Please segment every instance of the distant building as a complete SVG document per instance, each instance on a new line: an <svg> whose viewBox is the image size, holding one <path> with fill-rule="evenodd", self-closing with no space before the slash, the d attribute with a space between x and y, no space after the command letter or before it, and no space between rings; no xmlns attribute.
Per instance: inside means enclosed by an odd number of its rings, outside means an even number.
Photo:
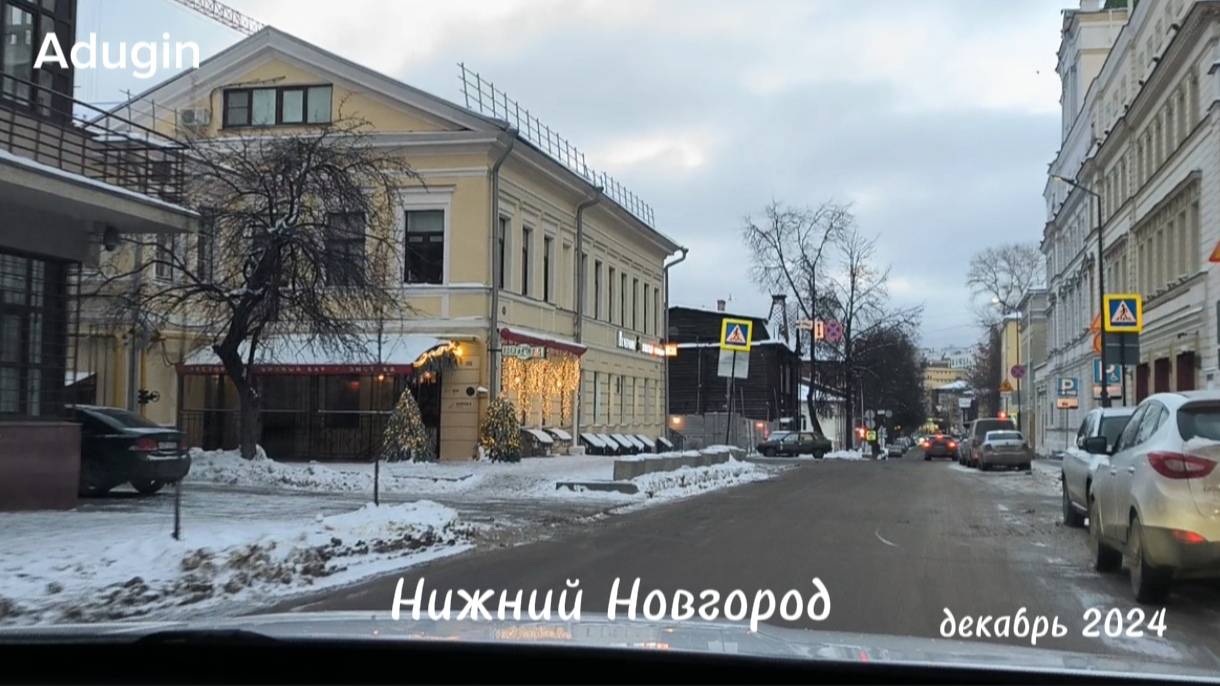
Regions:
<svg viewBox="0 0 1220 686"><path fill-rule="evenodd" d="M676 344L677 355L669 359L669 386L670 430L682 434L693 423L691 418L725 414L727 407L727 378L718 374L721 321L727 317L751 320L754 324L752 332L752 347L748 359L748 376L733 383L733 411L736 416L762 423L767 430L791 425L800 414L798 392L799 358L786 341L771 338L766 318L691 307L675 307L669 309L670 343Z"/></svg>

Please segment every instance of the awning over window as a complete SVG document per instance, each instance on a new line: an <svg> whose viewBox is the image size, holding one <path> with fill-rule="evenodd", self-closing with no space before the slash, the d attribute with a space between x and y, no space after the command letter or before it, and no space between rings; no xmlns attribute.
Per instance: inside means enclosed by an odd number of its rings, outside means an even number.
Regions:
<svg viewBox="0 0 1220 686"><path fill-rule="evenodd" d="M522 431L527 433L534 437L538 442L545 445L549 445L553 444L553 439L548 433L540 429L530 428L523 428Z"/></svg>
<svg viewBox="0 0 1220 686"><path fill-rule="evenodd" d="M501 328L500 332L501 342L534 345L579 356L584 354L588 348L580 344L538 333L528 332L506 328Z"/></svg>
<svg viewBox="0 0 1220 686"><path fill-rule="evenodd" d="M559 428L551 428L547 429L557 440L565 441L571 441L572 439L571 435L564 430Z"/></svg>
<svg viewBox="0 0 1220 686"><path fill-rule="evenodd" d="M581 437L584 441L597 448L603 448L608 447L598 434L588 433L582 433Z"/></svg>
<svg viewBox="0 0 1220 686"><path fill-rule="evenodd" d="M655 441L649 437L642 434L636 434L635 436L645 445L648 450L653 450L655 447Z"/></svg>
<svg viewBox="0 0 1220 686"><path fill-rule="evenodd" d="M379 337L372 334L359 336L354 347L324 345L303 335L286 334L270 337L259 346L255 368L259 374L373 374L380 373L399 374L411 372L416 361L425 353L447 344L448 342L431 336L415 334L385 334ZM178 367L182 374L224 374L224 367L210 346L197 349ZM240 351L244 358L249 346L243 344Z"/></svg>
<svg viewBox="0 0 1220 686"><path fill-rule="evenodd" d="M615 433L610 436L621 446L628 449L635 449L639 447L633 442L625 436L623 434Z"/></svg>
<svg viewBox="0 0 1220 686"><path fill-rule="evenodd" d="M656 440L663 446L669 449L673 449L674 445L671 441L664 437L660 437Z"/></svg>

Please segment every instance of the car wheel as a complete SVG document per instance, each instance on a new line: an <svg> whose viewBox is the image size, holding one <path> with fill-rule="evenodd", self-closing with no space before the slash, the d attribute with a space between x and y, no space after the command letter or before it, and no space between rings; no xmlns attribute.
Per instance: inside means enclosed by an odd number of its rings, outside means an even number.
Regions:
<svg viewBox="0 0 1220 686"><path fill-rule="evenodd" d="M1089 545L1094 556L1094 570L1104 573L1115 572L1121 568L1122 556L1120 552L1111 547L1102 540L1101 533L1101 525L1098 513L1098 508L1095 498L1090 498L1088 516Z"/></svg>
<svg viewBox="0 0 1220 686"><path fill-rule="evenodd" d="M1145 550L1142 544L1142 528L1138 515L1133 515L1126 550L1126 562L1130 572L1130 580L1133 593L1137 602L1149 604L1159 604L1167 597L1172 574L1167 570L1150 566L1145 557Z"/></svg>
<svg viewBox="0 0 1220 686"><path fill-rule="evenodd" d="M925 461L931 461L931 456L925 453L924 458Z"/></svg>
<svg viewBox="0 0 1220 686"><path fill-rule="evenodd" d="M1062 487L1063 523L1067 526L1077 528L1084 526L1084 517L1076 511L1071 502L1068 490L1064 481Z"/></svg>
<svg viewBox="0 0 1220 686"><path fill-rule="evenodd" d="M764 448L760 451L763 457L772 457L776 454L772 448Z"/></svg>
<svg viewBox="0 0 1220 686"><path fill-rule="evenodd" d="M164 482L156 480L133 480L131 483L134 488L140 493L146 495L156 494L164 485Z"/></svg>

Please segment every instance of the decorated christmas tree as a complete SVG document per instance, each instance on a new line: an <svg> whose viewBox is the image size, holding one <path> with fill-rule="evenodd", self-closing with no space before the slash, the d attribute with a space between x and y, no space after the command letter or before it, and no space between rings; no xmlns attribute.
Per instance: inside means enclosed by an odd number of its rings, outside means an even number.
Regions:
<svg viewBox="0 0 1220 686"><path fill-rule="evenodd" d="M486 414L481 423L479 433L479 443L487 457L494 461L519 461L521 457L520 425L512 403L504 399L495 399L490 402Z"/></svg>
<svg viewBox="0 0 1220 686"><path fill-rule="evenodd" d="M413 460L418 461L432 461L434 457L418 405L409 389L404 389L387 424L383 438L383 455L387 461Z"/></svg>

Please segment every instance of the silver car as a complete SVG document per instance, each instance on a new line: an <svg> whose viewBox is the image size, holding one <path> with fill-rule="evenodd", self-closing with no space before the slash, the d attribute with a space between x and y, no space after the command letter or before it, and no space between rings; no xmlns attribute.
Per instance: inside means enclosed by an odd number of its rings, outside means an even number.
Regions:
<svg viewBox="0 0 1220 686"><path fill-rule="evenodd" d="M1032 461L1032 451L1022 433L1014 430L993 430L986 433L976 452L979 469L985 471L995 467L1014 467L1021 469L1028 470Z"/></svg>
<svg viewBox="0 0 1220 686"><path fill-rule="evenodd" d="M1137 602L1157 603L1166 597L1172 580L1190 578L1220 578L1220 472L1214 469L1220 458L1220 391L1192 391L1151 395L1139 405L1121 434L1108 462L1097 469L1089 495L1089 539L1097 571L1117 571L1124 563L1130 569L1130 582ZM1107 453L1104 436L1086 438L1085 448L1096 454Z"/></svg>
<svg viewBox="0 0 1220 686"><path fill-rule="evenodd" d="M1115 443L1134 411L1134 407L1116 407L1112 408L1095 408L1087 413L1081 423L1074 443L1063 452L1061 469L1063 522L1068 526L1083 527L1088 506L1088 493L1096 470L1101 463L1108 463L1106 456L1090 453L1084 449L1084 442L1087 438L1101 436L1106 439L1108 452L1113 450Z"/></svg>

